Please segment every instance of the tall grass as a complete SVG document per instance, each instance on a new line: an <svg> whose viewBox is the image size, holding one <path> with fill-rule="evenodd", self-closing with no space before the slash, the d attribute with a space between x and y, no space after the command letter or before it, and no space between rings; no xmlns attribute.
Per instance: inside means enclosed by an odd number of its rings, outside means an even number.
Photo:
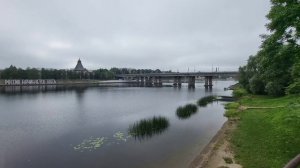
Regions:
<svg viewBox="0 0 300 168"><path fill-rule="evenodd" d="M203 107L208 106L206 105L214 101L216 98L215 96L208 96L204 97L198 100L197 103L200 107Z"/></svg>
<svg viewBox="0 0 300 168"><path fill-rule="evenodd" d="M129 134L136 138L140 139L149 138L156 134L160 134L166 130L169 126L169 122L166 118L162 117L154 117L150 119L146 119L140 120L141 121L135 123L131 126L129 128Z"/></svg>
<svg viewBox="0 0 300 168"><path fill-rule="evenodd" d="M178 117L178 118L182 119L186 119L189 118L189 117L197 112L197 106L193 104L190 104L186 105L182 107L177 108L176 113Z"/></svg>

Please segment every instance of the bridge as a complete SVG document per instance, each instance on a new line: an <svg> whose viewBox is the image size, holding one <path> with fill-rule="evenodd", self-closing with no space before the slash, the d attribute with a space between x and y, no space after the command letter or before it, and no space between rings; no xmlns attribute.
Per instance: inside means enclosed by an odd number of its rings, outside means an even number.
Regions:
<svg viewBox="0 0 300 168"><path fill-rule="evenodd" d="M213 84L212 82L213 78L216 78L222 76L234 77L238 77L239 72L235 71L221 71L219 72L183 72L161 73L157 73L137 74L122 74L116 75L116 78L119 78L127 80L134 80L141 85L150 86L162 86L162 79L169 79L173 80L173 85L176 86L180 87L182 83L187 82L189 87L195 87L195 81L197 77L203 77L205 80L205 85L203 85L207 88L212 88Z"/></svg>

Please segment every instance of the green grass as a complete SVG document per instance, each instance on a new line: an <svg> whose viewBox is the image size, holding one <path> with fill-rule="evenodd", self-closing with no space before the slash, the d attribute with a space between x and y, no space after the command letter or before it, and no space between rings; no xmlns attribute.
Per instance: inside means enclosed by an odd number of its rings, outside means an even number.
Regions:
<svg viewBox="0 0 300 168"><path fill-rule="evenodd" d="M176 111L176 113L178 117L178 118L182 119L186 119L190 117L192 115L196 113L198 108L197 107L197 106L193 104L189 104L187 105L186 105L182 107L178 107Z"/></svg>
<svg viewBox="0 0 300 168"><path fill-rule="evenodd" d="M234 109L228 109L227 111L226 109L224 116L230 118L238 117L239 113L238 110Z"/></svg>
<svg viewBox="0 0 300 168"><path fill-rule="evenodd" d="M203 97L197 101L197 103L200 107L204 107L208 105L207 104L211 103L217 98L214 96L205 96L207 97Z"/></svg>
<svg viewBox="0 0 300 168"><path fill-rule="evenodd" d="M232 118L238 117L239 113L239 110L238 109L240 105L238 102L233 102L225 104L224 108L226 109L225 113L224 114L225 117Z"/></svg>
<svg viewBox="0 0 300 168"><path fill-rule="evenodd" d="M225 109L236 109L241 105L237 102L233 102L225 104Z"/></svg>
<svg viewBox="0 0 300 168"><path fill-rule="evenodd" d="M129 127L129 134L136 138L140 139L149 138L156 134L160 134L166 130L169 126L169 122L166 118L162 117L154 117L150 119L143 119Z"/></svg>
<svg viewBox="0 0 300 168"><path fill-rule="evenodd" d="M251 109L238 113L240 120L237 129L233 132L231 140L236 155L236 159L245 167L254 168L282 168L287 162L300 153L300 96L288 96L279 98L275 98L263 96L253 96L249 95L240 99L240 104L244 106L261 107L265 107L284 106L284 108L266 109Z"/></svg>

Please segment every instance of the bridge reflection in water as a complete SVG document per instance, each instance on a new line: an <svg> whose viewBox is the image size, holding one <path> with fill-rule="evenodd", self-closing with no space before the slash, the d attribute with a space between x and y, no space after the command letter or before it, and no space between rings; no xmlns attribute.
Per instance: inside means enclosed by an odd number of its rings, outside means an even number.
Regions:
<svg viewBox="0 0 300 168"><path fill-rule="evenodd" d="M173 86L180 87L181 87L182 83L188 83L188 87L190 88L194 88L195 86L196 78L204 78L205 82L204 86L205 86L206 89L211 89L213 85L213 81L212 83L213 78L226 77L230 77L237 78L238 76L238 72L234 71L225 71L223 72L194 72L188 73L190 72L184 73L158 73L138 74L124 74L116 75L117 78L127 80L136 80L137 83L141 86L162 86L164 80L165 81L172 80L173 82Z"/></svg>

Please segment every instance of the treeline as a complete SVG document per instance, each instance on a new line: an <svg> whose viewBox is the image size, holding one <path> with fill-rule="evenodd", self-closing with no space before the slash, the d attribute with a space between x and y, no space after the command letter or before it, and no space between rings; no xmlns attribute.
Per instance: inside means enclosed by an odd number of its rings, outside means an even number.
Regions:
<svg viewBox="0 0 300 168"><path fill-rule="evenodd" d="M10 66L10 67L0 71L0 79L57 79L85 79L106 80L110 80L115 79L115 75L121 74L152 73L160 73L162 72L158 69L154 70L148 69L137 69L119 68L103 69L99 69L91 71L82 72L78 72L71 70L46 69L44 68L40 69L34 68L28 68L26 69L18 68L14 66Z"/></svg>
<svg viewBox="0 0 300 168"><path fill-rule="evenodd" d="M271 33L267 35L262 35L263 42L262 43L260 49L256 55L249 57L247 64L239 69L240 73L240 84L250 92L256 94L266 94L274 96L281 96L285 94L291 94L300 93L300 37L300 4L299 0L271 0L272 6L270 11L267 17L270 22L266 26Z"/></svg>

